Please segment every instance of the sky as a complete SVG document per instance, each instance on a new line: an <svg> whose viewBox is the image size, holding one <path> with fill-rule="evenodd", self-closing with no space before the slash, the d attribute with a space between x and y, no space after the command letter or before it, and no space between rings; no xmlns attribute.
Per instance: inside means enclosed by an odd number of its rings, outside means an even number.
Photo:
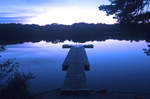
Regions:
<svg viewBox="0 0 150 99"><path fill-rule="evenodd" d="M72 25L70 24L82 22L89 23L101 23L112 24L116 22L116 20L112 18L114 17L112 16L106 16L106 13L102 11L99 11L98 7L101 5L111 3L107 0L2 0L0 3L0 23L15 23L32 24L36 24L43 25L50 24L54 23Z"/></svg>

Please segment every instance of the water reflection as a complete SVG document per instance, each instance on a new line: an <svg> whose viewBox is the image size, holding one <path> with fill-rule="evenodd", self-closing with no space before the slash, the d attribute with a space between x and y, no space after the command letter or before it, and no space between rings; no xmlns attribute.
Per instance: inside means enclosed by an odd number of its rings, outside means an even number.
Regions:
<svg viewBox="0 0 150 99"><path fill-rule="evenodd" d="M149 61L149 57L145 56L142 51L141 48L146 47L147 45L145 41L135 42L121 41L113 40L109 40L105 42L100 42L94 45L96 47L88 52L89 59L91 64L91 71L88 73L87 74L89 85L92 88L98 89L100 88L114 90L125 90L148 91L150 87L148 84L149 81L150 83L150 77L148 77L150 68L149 67L150 63Z"/></svg>
<svg viewBox="0 0 150 99"><path fill-rule="evenodd" d="M139 91L143 92L144 91L149 91L150 93L150 84L149 86L150 80L150 66L149 68L150 62L149 63L150 57L146 56L141 49L147 47L147 43L144 41L135 42L134 40L133 42L122 40L124 41L112 40L105 40L107 41L98 42L96 41L83 43L86 44L93 44L95 48L91 49L86 49L91 68L89 72L86 72L88 86L92 89L99 89L118 90L122 90ZM65 44L81 44L79 43L75 43L67 41L60 43L54 44L49 42L41 41L42 42L32 43L32 42L20 44L7 45L6 47L6 51L2 52L1 53L2 57L3 55L2 60L6 60L10 58L16 58L16 59L20 64L21 65L20 70L21 70L25 72L32 72L36 77L35 79L31 80L30 84L31 82L30 90L34 92L40 92L51 89L60 88L62 87L64 79L66 74L60 70L62 70L62 64L69 50L70 49L62 49L62 45Z"/></svg>

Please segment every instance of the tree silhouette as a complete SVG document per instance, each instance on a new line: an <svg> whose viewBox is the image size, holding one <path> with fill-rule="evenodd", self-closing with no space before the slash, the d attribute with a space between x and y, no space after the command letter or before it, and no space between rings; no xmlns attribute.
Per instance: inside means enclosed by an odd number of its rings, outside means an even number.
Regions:
<svg viewBox="0 0 150 99"><path fill-rule="evenodd" d="M27 81L28 81L34 78L32 73L29 72L28 74L22 73L24 72L19 71L19 63L15 61L17 60L15 59L10 59L6 61L5 61L2 63L0 63L0 99L33 99L33 97L28 88L28 86Z"/></svg>
<svg viewBox="0 0 150 99"><path fill-rule="evenodd" d="M127 40L135 41L144 40L150 42L150 32L149 34L150 28L150 24L126 24L120 25L122 24L115 24L111 25L105 24L96 24L78 23L74 23L76 24L68 25L62 25L58 24L54 25L55 24L50 25L42 26L31 24L33 25L25 24L0 24L0 47L0 51L5 51L5 49L7 50L5 46L8 44L14 44L28 42L38 42L42 40L46 40L45 41L54 43L63 42L66 40L70 40L70 41L83 43L89 41L103 41L108 39ZM2 44L3 47L1 47Z"/></svg>
<svg viewBox="0 0 150 99"><path fill-rule="evenodd" d="M5 45L0 45L0 51L5 51L6 49L5 50Z"/></svg>
<svg viewBox="0 0 150 99"><path fill-rule="evenodd" d="M150 44L148 44L149 49L143 49L144 53L148 56L150 56Z"/></svg>
<svg viewBox="0 0 150 99"><path fill-rule="evenodd" d="M121 23L137 23L141 22L142 23L149 22L150 18L150 14L149 10L150 10L149 8L150 0L108 0L112 3L109 5L102 5L98 8L101 10L106 11L107 15L111 15L115 14L115 17L114 18L118 19L118 22Z"/></svg>

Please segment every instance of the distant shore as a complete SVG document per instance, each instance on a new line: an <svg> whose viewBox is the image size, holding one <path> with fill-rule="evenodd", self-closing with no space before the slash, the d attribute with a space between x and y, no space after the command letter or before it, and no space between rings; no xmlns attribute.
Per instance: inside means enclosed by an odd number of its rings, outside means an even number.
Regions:
<svg viewBox="0 0 150 99"><path fill-rule="evenodd" d="M3 44L11 44L27 42L38 42L42 40L48 41L54 43L63 42L66 40L71 40L74 42L80 42L82 43L88 41L103 41L109 39L125 40L136 41L145 40L148 42L150 42L150 24L115 24L111 25L105 24L92 24L80 23L76 23L72 25L68 25L54 24L42 26L37 25L33 24L31 25L27 24L25 25L21 24L17 24L11 23L13 24L0 24L0 43Z"/></svg>

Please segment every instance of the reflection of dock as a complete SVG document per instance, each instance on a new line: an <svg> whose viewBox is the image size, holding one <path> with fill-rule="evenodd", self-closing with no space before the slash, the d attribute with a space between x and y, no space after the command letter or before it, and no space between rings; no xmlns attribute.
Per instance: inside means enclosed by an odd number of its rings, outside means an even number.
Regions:
<svg viewBox="0 0 150 99"><path fill-rule="evenodd" d="M89 64L87 56L85 50L85 48L93 48L93 45L84 45L82 46L78 45L74 46L68 45L64 45L63 48L71 48L63 64L63 70L67 70L67 74L64 82L64 85L61 91L62 94L88 94L90 91L87 86L85 72L83 71L88 70L89 70Z"/></svg>

